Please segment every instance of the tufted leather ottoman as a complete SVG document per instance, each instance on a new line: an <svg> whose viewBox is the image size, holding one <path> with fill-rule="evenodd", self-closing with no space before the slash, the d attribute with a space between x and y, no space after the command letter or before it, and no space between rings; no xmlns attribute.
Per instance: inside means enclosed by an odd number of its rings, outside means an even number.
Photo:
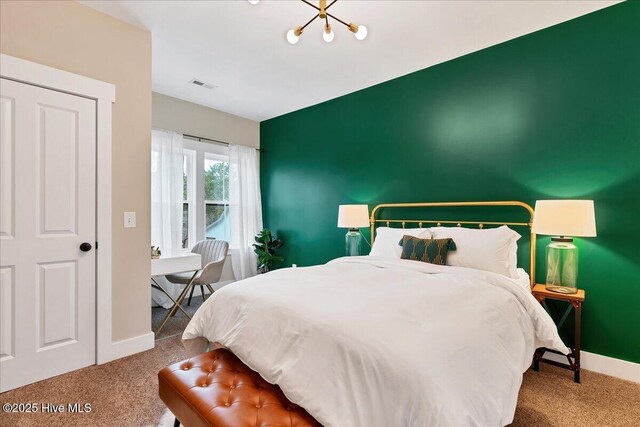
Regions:
<svg viewBox="0 0 640 427"><path fill-rule="evenodd" d="M290 402L284 395L278 386L270 384L240 361L233 353L224 349L218 349L166 367L159 372L159 394L161 399L183 425L187 427L209 426L224 427L285 426L297 427L320 426L304 409Z"/></svg>

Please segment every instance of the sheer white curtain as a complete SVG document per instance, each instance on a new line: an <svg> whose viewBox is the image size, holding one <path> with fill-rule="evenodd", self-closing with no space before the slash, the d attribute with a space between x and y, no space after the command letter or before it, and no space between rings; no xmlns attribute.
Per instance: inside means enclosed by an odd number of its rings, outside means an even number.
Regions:
<svg viewBox="0 0 640 427"><path fill-rule="evenodd" d="M170 254L182 249L183 207L183 135L175 132L156 130L152 130L152 139L151 183L152 189L152 226L151 245L160 247L163 254Z"/></svg>
<svg viewBox="0 0 640 427"><path fill-rule="evenodd" d="M229 145L229 193L231 228L231 253L234 276L237 281L257 274L257 257L253 250L254 237L262 228L262 216L259 174L259 158L257 150L245 146Z"/></svg>

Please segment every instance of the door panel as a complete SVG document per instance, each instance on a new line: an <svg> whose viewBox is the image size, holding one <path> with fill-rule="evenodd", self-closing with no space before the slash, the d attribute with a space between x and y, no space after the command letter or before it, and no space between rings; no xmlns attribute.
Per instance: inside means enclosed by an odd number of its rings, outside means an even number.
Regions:
<svg viewBox="0 0 640 427"><path fill-rule="evenodd" d="M2 202L1 214L0 289L0 341L3 355L0 361L0 390L7 390L95 363L95 251L83 252L78 249L82 242L95 243L96 103L92 100L0 78L1 155L0 194Z"/></svg>
<svg viewBox="0 0 640 427"><path fill-rule="evenodd" d="M14 98L6 97L3 93L0 97L0 239L12 238L14 235L14 199L15 189L14 170L13 166L14 160Z"/></svg>
<svg viewBox="0 0 640 427"><path fill-rule="evenodd" d="M15 150L14 136L15 132L15 100L0 91L0 255L2 263L0 267L0 363L12 359L15 354L15 312L14 308L15 296L15 254L8 251L16 246L12 245L15 234L14 213L15 202L14 198L15 192L14 166Z"/></svg>
<svg viewBox="0 0 640 427"><path fill-rule="evenodd" d="M39 351L49 346L75 342L77 338L77 308L78 304L77 297L77 265L75 261L68 262L44 264L39 265L38 292L36 299L37 304L36 313L39 318L37 323L39 342Z"/></svg>
<svg viewBox="0 0 640 427"><path fill-rule="evenodd" d="M8 360L14 356L15 325L14 308L15 283L14 278L14 270L12 266L10 267L4 267L0 268L0 357L0 361Z"/></svg>
<svg viewBox="0 0 640 427"><path fill-rule="evenodd" d="M76 201L78 182L77 177L79 137L77 132L79 116L77 112L45 105L38 105L38 115L36 123L36 133L38 141L36 154L37 158L38 173L36 181L36 187L39 217L39 229L41 234L76 234L77 200Z"/></svg>

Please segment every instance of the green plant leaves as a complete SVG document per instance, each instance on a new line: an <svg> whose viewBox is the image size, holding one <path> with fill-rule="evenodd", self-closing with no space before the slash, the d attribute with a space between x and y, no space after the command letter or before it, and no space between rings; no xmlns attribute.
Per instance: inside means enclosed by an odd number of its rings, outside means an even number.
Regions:
<svg viewBox="0 0 640 427"><path fill-rule="evenodd" d="M268 229L262 229L255 237L256 244L253 244L254 250L258 257L258 268L264 272L269 271L274 263L284 261L284 258L275 254L276 250L283 246L283 241L272 234L272 232Z"/></svg>

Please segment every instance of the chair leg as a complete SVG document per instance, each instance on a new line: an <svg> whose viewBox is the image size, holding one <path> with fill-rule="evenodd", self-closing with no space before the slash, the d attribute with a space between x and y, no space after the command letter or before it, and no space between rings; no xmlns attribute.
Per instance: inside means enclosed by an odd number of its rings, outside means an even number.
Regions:
<svg viewBox="0 0 640 427"><path fill-rule="evenodd" d="M213 295L214 291L214 290L210 284L207 284L206 286L210 292L210 296Z"/></svg>
<svg viewBox="0 0 640 427"><path fill-rule="evenodd" d="M195 287L196 286L192 287L191 292L190 292L187 304L189 307L190 305L194 291Z"/></svg>
<svg viewBox="0 0 640 427"><path fill-rule="evenodd" d="M174 427L180 427L181 423L180 422L177 418L176 416L174 423Z"/></svg>
<svg viewBox="0 0 640 427"><path fill-rule="evenodd" d="M205 299L204 286L202 285L200 285L200 288L203 301L204 303Z"/></svg>

